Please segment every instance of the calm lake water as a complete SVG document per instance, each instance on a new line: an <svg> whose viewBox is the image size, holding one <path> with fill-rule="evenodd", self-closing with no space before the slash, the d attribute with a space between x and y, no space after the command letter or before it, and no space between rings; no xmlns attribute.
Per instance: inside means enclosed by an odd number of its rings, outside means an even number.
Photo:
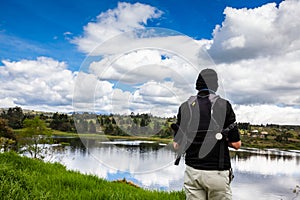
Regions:
<svg viewBox="0 0 300 200"><path fill-rule="evenodd" d="M178 166L174 166L175 153L172 151L171 144L166 145L154 142L144 141L124 141L120 140L114 141L106 141L91 139L80 140L79 138L57 138L57 140L71 143L63 148L56 146L56 152L52 155L48 155L47 159L51 161L57 161L63 164L69 169L79 171L82 173L93 174L108 180L115 180L125 178L144 188L158 190L164 190L168 191L175 190L182 190L183 186L183 177L185 166L183 158ZM265 150L249 149L243 149L231 152L232 156L232 166L234 171L235 177L232 183L233 197L234 200L269 200L282 199L287 200L300 199L300 195L293 193L296 185L300 185L300 151L282 151L274 149Z"/></svg>

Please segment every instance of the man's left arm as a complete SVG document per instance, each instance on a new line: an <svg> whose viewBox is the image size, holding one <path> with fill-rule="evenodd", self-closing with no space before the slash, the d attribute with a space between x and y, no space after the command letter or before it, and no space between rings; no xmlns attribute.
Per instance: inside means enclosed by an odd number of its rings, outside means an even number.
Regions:
<svg viewBox="0 0 300 200"><path fill-rule="evenodd" d="M171 127L174 132L173 142L173 146L174 150L178 150L179 148L179 143L178 138L175 139L177 133L180 125L181 117L181 107L180 105L177 116L177 120L176 123L172 124Z"/></svg>

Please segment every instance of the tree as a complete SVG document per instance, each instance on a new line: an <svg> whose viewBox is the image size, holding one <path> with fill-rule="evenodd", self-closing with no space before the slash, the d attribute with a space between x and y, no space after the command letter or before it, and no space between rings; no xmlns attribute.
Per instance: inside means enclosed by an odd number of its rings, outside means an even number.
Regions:
<svg viewBox="0 0 300 200"><path fill-rule="evenodd" d="M111 122L111 123L115 125L116 125L116 122L113 116Z"/></svg>
<svg viewBox="0 0 300 200"><path fill-rule="evenodd" d="M114 128L112 124L110 124L112 123L108 124L105 126L104 133L107 134L112 134L114 132Z"/></svg>
<svg viewBox="0 0 300 200"><path fill-rule="evenodd" d="M238 126L238 128L241 129L246 130L250 130L251 128L250 123L240 123L239 121Z"/></svg>
<svg viewBox="0 0 300 200"><path fill-rule="evenodd" d="M133 119L133 123L136 124L138 124L138 120L137 117L134 117Z"/></svg>
<svg viewBox="0 0 300 200"><path fill-rule="evenodd" d="M16 140L16 138L13 132L12 127L11 129L8 125L8 121L5 119L0 118L0 137L3 137L11 139Z"/></svg>
<svg viewBox="0 0 300 200"><path fill-rule="evenodd" d="M88 121L84 119L79 119L79 121L80 122L76 123L76 129L78 134L87 133L88 131L88 127L89 129L88 125Z"/></svg>
<svg viewBox="0 0 300 200"><path fill-rule="evenodd" d="M57 130L69 132L71 132L75 131L75 129L74 120L69 118L70 117L66 114L60 114L56 112L56 113L53 114L52 120L50 124L50 128Z"/></svg>
<svg viewBox="0 0 300 200"><path fill-rule="evenodd" d="M140 126L145 127L143 126L148 126L151 121L151 120L148 114L141 114L141 119Z"/></svg>
<svg viewBox="0 0 300 200"><path fill-rule="evenodd" d="M22 141L22 145L24 148L24 152L27 152L32 156L30 157L42 159L44 158L44 154L47 153L48 148L47 145L53 143L53 141L51 137L51 131L47 128L46 123L37 116L33 119L26 119L24 120L24 124L25 130L21 135L20 141Z"/></svg>
<svg viewBox="0 0 300 200"><path fill-rule="evenodd" d="M8 124L7 120L5 119L0 118L0 149L4 149L2 150L7 151L10 149L16 149L16 137L13 132L12 128L9 127Z"/></svg>
<svg viewBox="0 0 300 200"><path fill-rule="evenodd" d="M8 124L11 128L15 129L19 129L23 127L23 122L24 116L23 111L21 107L15 107L13 108L9 108L6 114L4 111L1 115L1 117L6 119L8 120Z"/></svg>
<svg viewBox="0 0 300 200"><path fill-rule="evenodd" d="M104 121L104 125L112 124L111 123L111 121L109 117L107 116L105 116Z"/></svg>
<svg viewBox="0 0 300 200"><path fill-rule="evenodd" d="M275 140L276 141L281 143L282 141L282 137L283 139L282 135L276 135Z"/></svg>
<svg viewBox="0 0 300 200"><path fill-rule="evenodd" d="M140 124L141 127L145 127L146 125L146 120L143 118L142 117Z"/></svg>
<svg viewBox="0 0 300 200"><path fill-rule="evenodd" d="M160 124L158 123L160 122L155 121L154 124L154 128L153 128L155 132L155 134L159 132L161 128Z"/></svg>
<svg viewBox="0 0 300 200"><path fill-rule="evenodd" d="M282 134L282 136L285 140L285 142L288 142L288 140L290 137L291 139L293 135L292 134L290 131L284 131Z"/></svg>
<svg viewBox="0 0 300 200"><path fill-rule="evenodd" d="M103 117L99 116L98 118L99 124L100 122L100 126L104 126L104 122Z"/></svg>
<svg viewBox="0 0 300 200"><path fill-rule="evenodd" d="M95 123L92 122L94 121L90 121L89 124L89 128L88 129L89 133L96 133L96 128Z"/></svg>

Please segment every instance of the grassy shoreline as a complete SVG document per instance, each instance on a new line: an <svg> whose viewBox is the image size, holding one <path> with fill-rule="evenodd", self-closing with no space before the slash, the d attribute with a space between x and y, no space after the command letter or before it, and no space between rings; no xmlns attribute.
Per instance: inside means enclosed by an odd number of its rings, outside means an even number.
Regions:
<svg viewBox="0 0 300 200"><path fill-rule="evenodd" d="M63 165L56 163L46 163L42 161L25 157L22 157L15 153L10 152L8 153L0 153L0 191L1 199L6 200L12 199L16 200L33 199L62 199L64 200L91 199L115 200L113 199L124 200L130 200L149 199L153 200L168 199L172 199L177 200L185 198L183 191L175 192L153 191L147 190L128 184L120 182L110 182L92 175L85 175L75 171L67 170Z"/></svg>
<svg viewBox="0 0 300 200"><path fill-rule="evenodd" d="M54 136L69 137L80 137L84 138L107 139L112 140L116 139L133 140L139 140L150 141L154 141L164 143L166 144L172 142L172 138L166 138L154 137L136 136L120 136L108 135L91 133L81 134L64 132L58 131L54 131L53 134Z"/></svg>
<svg viewBox="0 0 300 200"><path fill-rule="evenodd" d="M286 142L279 142L273 139L270 139L254 138L242 136L241 141L242 139L242 147L256 148L261 149L271 149L290 150L300 150L300 144L299 140L290 140Z"/></svg>

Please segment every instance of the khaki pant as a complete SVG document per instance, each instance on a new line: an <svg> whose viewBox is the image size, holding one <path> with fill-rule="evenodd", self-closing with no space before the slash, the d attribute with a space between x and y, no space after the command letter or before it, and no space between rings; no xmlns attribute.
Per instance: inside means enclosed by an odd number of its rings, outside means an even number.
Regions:
<svg viewBox="0 0 300 200"><path fill-rule="evenodd" d="M184 187L186 195L186 200L232 200L232 195L230 185L229 174L229 170L222 171L198 170L188 166L186 166L184 177Z"/></svg>

